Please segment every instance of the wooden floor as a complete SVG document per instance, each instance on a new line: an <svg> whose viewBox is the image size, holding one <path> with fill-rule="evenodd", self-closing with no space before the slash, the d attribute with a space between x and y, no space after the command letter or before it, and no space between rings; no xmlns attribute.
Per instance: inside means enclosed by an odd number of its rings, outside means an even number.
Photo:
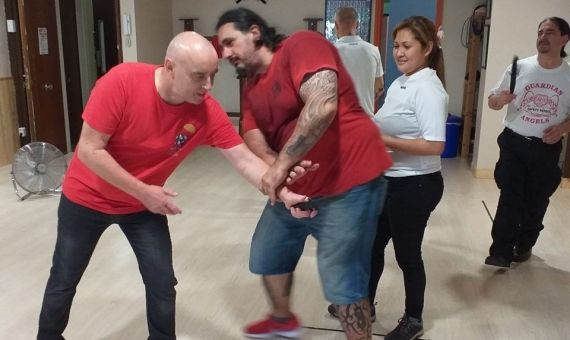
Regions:
<svg viewBox="0 0 570 340"><path fill-rule="evenodd" d="M424 339L548 339L570 339L570 189L559 189L552 199L541 237L530 262L514 266L509 271L498 270L482 265L490 242L491 221L483 202L494 216L498 193L493 181L474 179L462 159L444 160L445 193L442 201L430 220L424 244L424 257L428 278L424 318L426 331ZM215 149L203 148L192 155L170 179L167 186L179 192L177 201L184 213L170 219L174 251L174 265L179 283L177 287L177 331L179 339L242 339L240 331L244 324L265 314L269 310L258 277L248 272L247 264L250 239L264 203L263 197L235 173ZM9 178L10 167L2 167L0 175L0 340L34 339L40 305L50 266L56 233L57 196L34 197L18 203ZM72 340L109 339L145 339L147 335L143 287L134 256L126 240L117 227L113 225L103 236L79 286L65 337ZM309 239L297 271L294 292L294 308L307 328L302 339L345 339L341 333L318 328L339 330L339 323L326 315L327 304L322 295L315 265L315 242ZM390 246L387 252L387 265L380 289L381 297L377 306L378 320L373 327L377 339L395 326L403 311L403 283Z"/></svg>

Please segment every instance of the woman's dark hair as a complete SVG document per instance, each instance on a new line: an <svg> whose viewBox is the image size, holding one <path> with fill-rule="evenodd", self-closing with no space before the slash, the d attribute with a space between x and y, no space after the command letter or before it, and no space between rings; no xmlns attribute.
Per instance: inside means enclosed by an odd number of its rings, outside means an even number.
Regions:
<svg viewBox="0 0 570 340"><path fill-rule="evenodd" d="M243 7L240 7L235 9L229 10L222 14L216 25L216 29L218 29L222 26L228 23L233 23L236 29L244 33L248 32L251 26L255 25L259 27L261 33L260 38L256 43L256 47L265 46L274 52L277 46L286 36L281 34L277 34L275 29L269 26L263 18L253 11Z"/></svg>
<svg viewBox="0 0 570 340"><path fill-rule="evenodd" d="M570 37L570 27L567 21L559 17L549 17L540 22L538 26L540 29L540 27L544 22L549 21L555 24L556 25L563 36L565 35ZM563 46L560 52L560 56L564 59L567 55L567 54L564 49L565 47Z"/></svg>
<svg viewBox="0 0 570 340"><path fill-rule="evenodd" d="M395 39L398 32L403 29L409 30L417 41L421 44L423 48L428 48L429 43L432 42L432 49L428 57L428 66L436 71L437 75L445 87L445 78L444 65L443 52L440 47L439 40L435 26L433 22L427 18L422 16L411 16L398 24L393 31L393 39Z"/></svg>

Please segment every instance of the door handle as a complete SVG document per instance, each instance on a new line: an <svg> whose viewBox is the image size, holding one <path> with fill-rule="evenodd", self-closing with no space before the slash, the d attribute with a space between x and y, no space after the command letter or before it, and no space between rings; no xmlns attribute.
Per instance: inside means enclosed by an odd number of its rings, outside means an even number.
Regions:
<svg viewBox="0 0 570 340"><path fill-rule="evenodd" d="M53 89L53 84L49 83L45 83L44 85L43 83L43 89L46 91L52 91Z"/></svg>

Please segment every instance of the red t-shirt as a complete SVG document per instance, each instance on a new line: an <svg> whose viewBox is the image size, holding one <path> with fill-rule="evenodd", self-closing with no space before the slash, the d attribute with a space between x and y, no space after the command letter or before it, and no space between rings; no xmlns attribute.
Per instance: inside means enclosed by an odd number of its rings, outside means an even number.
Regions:
<svg viewBox="0 0 570 340"><path fill-rule="evenodd" d="M336 48L317 32L304 31L292 35L282 42L274 54L271 64L266 72L247 80L244 92L242 126L243 132L257 128L263 133L270 147L277 151L281 150L292 134L304 104L298 92L305 77L323 69L336 71L338 78L338 110L335 118L323 136L304 158L320 164L319 169L306 175L291 187L292 191L314 197L338 194L376 178L391 166L392 162L386 151L378 128L360 106L352 81L342 63Z"/></svg>
<svg viewBox="0 0 570 340"><path fill-rule="evenodd" d="M97 81L86 106L82 117L89 126L102 133L111 135L106 148L112 157L128 172L146 184L162 186L174 170L193 149L204 144L222 148L230 148L243 143L224 111L215 99L207 94L202 104L189 104L171 105L162 100L155 87L154 74L158 66L138 63L124 63L115 67ZM92 209L111 214L123 214L145 210L144 206L133 197L110 184L98 176L79 160L76 153L73 157L63 184L63 193L74 202Z"/></svg>

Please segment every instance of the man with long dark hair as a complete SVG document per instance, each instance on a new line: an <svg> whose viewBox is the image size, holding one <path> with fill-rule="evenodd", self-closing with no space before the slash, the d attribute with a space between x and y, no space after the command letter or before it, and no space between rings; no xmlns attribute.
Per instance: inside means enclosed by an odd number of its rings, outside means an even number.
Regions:
<svg viewBox="0 0 570 340"><path fill-rule="evenodd" d="M243 96L242 128L245 143L271 167L262 180L262 190L274 200L274 192L289 174L289 169L301 159L308 159L321 165L318 172L308 173L290 189L313 198L311 206L319 211L314 219L297 220L287 217L282 203L267 204L258 224L252 241L250 257L250 271L261 275L273 308L269 317L246 327L245 335L260 338L275 335L294 337L300 335L300 323L290 309L290 295L293 279L293 272L302 253L307 236L311 235L318 240L317 259L319 272L325 296L330 302L339 305L339 318L348 339L371 339L370 309L367 297L372 243L374 239L376 221L384 199L385 183L382 174L391 164L379 131L360 106L354 87L335 47L319 34L314 32L298 32L287 38L276 33L259 15L245 8L229 10L221 16L217 24L218 36L223 48L223 55L238 69L248 75Z"/></svg>
<svg viewBox="0 0 570 340"><path fill-rule="evenodd" d="M557 17L551 17L544 20L539 24L536 45L538 54L534 56L518 61L514 92L509 91L512 68L507 68L502 79L492 91L487 103L491 109L500 110L508 104L507 113L504 120L505 129L498 137L500 156L495 168L495 180L501 192L492 229L493 242L490 248L490 255L485 259L485 264L509 268L512 261L523 262L530 259L533 247L537 241L540 231L544 228L543 220L549 203L549 199L561 182L561 171L558 164L562 146L561 137L570 131L570 66L562 59L567 56L564 48L570 38L570 27L564 19Z"/></svg>

